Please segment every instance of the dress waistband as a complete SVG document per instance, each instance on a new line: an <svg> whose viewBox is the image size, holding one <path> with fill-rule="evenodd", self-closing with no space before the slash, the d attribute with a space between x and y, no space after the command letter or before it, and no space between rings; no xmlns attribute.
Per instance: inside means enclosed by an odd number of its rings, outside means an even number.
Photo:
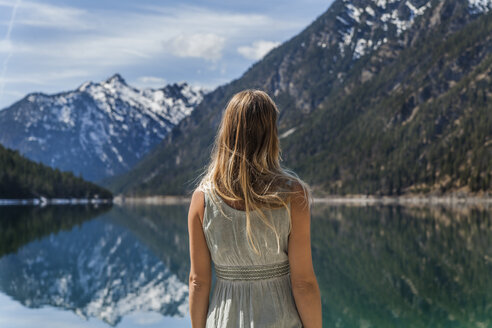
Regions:
<svg viewBox="0 0 492 328"><path fill-rule="evenodd" d="M282 276L287 274L290 272L289 267L289 261L287 261L270 265L236 266L226 266L214 265L216 274L218 278L229 280L254 280L267 279Z"/></svg>

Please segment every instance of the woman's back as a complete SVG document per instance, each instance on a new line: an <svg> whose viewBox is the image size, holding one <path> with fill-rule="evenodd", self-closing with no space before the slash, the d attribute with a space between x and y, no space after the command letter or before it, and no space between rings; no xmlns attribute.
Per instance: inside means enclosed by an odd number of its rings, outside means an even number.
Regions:
<svg viewBox="0 0 492 328"><path fill-rule="evenodd" d="M265 214L277 231L278 239L274 231L263 222L256 211L251 212L251 230L260 254L255 253L249 243L246 231L245 211L235 209L229 205L216 194L214 200L211 194L214 190L205 191L205 209L203 221L203 227L207 242L214 264L220 266L245 266L270 264L284 262L288 260L287 252L289 228L289 213L285 207L265 210Z"/></svg>
<svg viewBox="0 0 492 328"><path fill-rule="evenodd" d="M190 311L193 327L310 327L321 328L321 300L312 262L310 239L310 194L308 185L291 172L280 165L280 145L277 128L277 122L279 111L272 99L263 91L249 89L235 94L227 104L213 145L210 161L192 197L188 218L190 249ZM212 262L214 262L217 280L210 303L210 297ZM235 209L224 201L244 203L246 211Z"/></svg>
<svg viewBox="0 0 492 328"><path fill-rule="evenodd" d="M203 229L206 240L215 268L217 280L207 315L207 327L303 327L297 311L292 293L289 270L288 252L289 224L289 213L285 207L274 209L265 209L265 214L275 228L276 232L263 222L256 211L250 213L251 230L260 255L256 253L249 244L246 228L245 212L234 208L229 205L216 194L212 197L213 189L204 191L205 199L205 206L203 220Z"/></svg>

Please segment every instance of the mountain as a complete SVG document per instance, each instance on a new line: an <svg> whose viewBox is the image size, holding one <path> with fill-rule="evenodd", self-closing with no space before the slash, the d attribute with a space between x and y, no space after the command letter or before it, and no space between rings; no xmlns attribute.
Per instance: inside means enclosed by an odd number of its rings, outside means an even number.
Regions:
<svg viewBox="0 0 492 328"><path fill-rule="evenodd" d="M16 151L6 148L0 145L0 199L14 199L37 198L43 197L51 199L54 198L95 198L112 199L111 192L93 183L84 180L80 177L74 176L72 172L64 172L27 159L21 155Z"/></svg>
<svg viewBox="0 0 492 328"><path fill-rule="evenodd" d="M233 94L247 88L259 88L271 94L280 109L279 128L284 166L291 168L311 184L317 195L339 194L477 193L491 191L492 142L491 79L492 21L492 0L336 0L327 10L302 32L270 52L246 71L240 78L218 88L207 95L190 116L184 119L163 141L129 172L111 180L107 185L114 192L130 195L183 194L193 189L193 183L208 161L212 143L225 105Z"/></svg>
<svg viewBox="0 0 492 328"><path fill-rule="evenodd" d="M159 89L148 89L140 90L128 85L119 74L115 75L100 83L86 82L76 90L50 95L35 93L30 94L6 109L0 111L0 143L10 148L18 150L28 158L62 170L69 170L91 181L96 181L112 175L126 171L130 168L165 137L169 131L185 117L189 115L194 108L203 98L204 90L191 86L186 83L171 84Z"/></svg>

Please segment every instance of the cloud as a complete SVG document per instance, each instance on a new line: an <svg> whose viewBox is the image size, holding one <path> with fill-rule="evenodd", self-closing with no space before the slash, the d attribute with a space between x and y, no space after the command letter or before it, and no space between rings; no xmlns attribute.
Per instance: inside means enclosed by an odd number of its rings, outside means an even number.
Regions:
<svg viewBox="0 0 492 328"><path fill-rule="evenodd" d="M106 12L91 12L74 8L27 3L32 12L28 12L23 4L15 23L32 28L49 28L63 31L48 39L41 36L49 33L39 32L41 37L22 44L17 41L13 46L16 53L20 52L42 60L43 66L68 64L85 65L91 68L127 65L158 56L171 55L181 58L201 58L212 61L222 58L225 43L229 40L235 40L238 36L245 37L256 34L267 27L274 25L284 28L281 24L264 15L223 12L189 6L180 6L173 8L161 7L153 9L150 13L134 12L121 12L116 15L107 16Z"/></svg>
<svg viewBox="0 0 492 328"><path fill-rule="evenodd" d="M14 47L11 41L12 40L2 39L4 40L0 40L0 53L10 53L13 51Z"/></svg>
<svg viewBox="0 0 492 328"><path fill-rule="evenodd" d="M82 9L63 6L58 6L42 3L26 1L23 1L20 9L19 7L19 17L15 23L18 24L28 26L47 28L57 28L67 30L89 30L94 28L94 25L85 19L88 15L87 11ZM0 0L0 6L7 6L14 7L13 3L5 0Z"/></svg>
<svg viewBox="0 0 492 328"><path fill-rule="evenodd" d="M145 87L155 88L159 88L164 87L167 83L166 79L160 77L150 76L142 76L137 78L136 83L137 86L147 88Z"/></svg>
<svg viewBox="0 0 492 328"><path fill-rule="evenodd" d="M3 93L4 97L5 96L15 97L17 99L21 98L27 94L24 93L19 91L11 90L13 91L4 90Z"/></svg>
<svg viewBox="0 0 492 328"><path fill-rule="evenodd" d="M256 41L250 46L242 46L237 48L238 53L239 53L247 59L258 60L262 58L271 50L276 47L281 43L277 42L267 41L259 40L261 41Z"/></svg>
<svg viewBox="0 0 492 328"><path fill-rule="evenodd" d="M158 323L162 323L163 319L162 315L158 313L148 312L150 313L133 313L129 316L130 320L139 325L152 325Z"/></svg>
<svg viewBox="0 0 492 328"><path fill-rule="evenodd" d="M282 39L304 26L305 22L295 19L275 18L263 10L259 13L227 10L223 6L212 8L181 4L145 6L140 3L130 1L132 10L128 10L128 5L117 6L114 11L105 10L88 2L66 2L62 5L32 0L22 0L22 5L18 8L12 40L6 40L0 35L0 61L9 53L13 54L6 73L0 80L0 84L6 83L4 97L0 101L0 108L16 100L12 91L27 93L33 91L56 92L80 85L85 79L98 80L117 72L136 77L135 82L142 86L159 87L158 82L138 80L140 75L160 75L171 81L184 80L198 84L204 84L211 88L229 81L243 71L249 60L236 55L238 47L249 44L260 35L265 39ZM0 0L0 10L8 12L14 8L15 0ZM10 17L3 15L0 24L6 26ZM260 56L254 51L249 51L250 58ZM196 73L199 68L204 74Z"/></svg>
<svg viewBox="0 0 492 328"><path fill-rule="evenodd" d="M65 79L76 78L86 78L90 76L90 74L87 70L75 69L65 69L63 70L53 70L48 72L42 71L36 72L32 72L28 75L20 74L7 77L0 78L0 84L3 80L3 82L11 84L21 84L26 83L44 85L42 84L50 83Z"/></svg>
<svg viewBox="0 0 492 328"><path fill-rule="evenodd" d="M202 58L208 60L214 61L221 58L223 49L224 48L225 38L212 33L203 34L199 33L198 34L186 35L179 35L164 43L164 48L174 55L180 57L189 57Z"/></svg>
<svg viewBox="0 0 492 328"><path fill-rule="evenodd" d="M236 48L239 39L250 39L273 26L278 30L289 30L300 25L299 23L279 21L265 15L252 13L240 13L182 5L173 7L144 7L134 12L124 11L111 15L104 11L91 11L64 6L63 7L32 2L23 2L16 19L16 24L32 29L37 29L38 38L17 40L10 46L16 54L23 53L31 63L38 63L38 67L56 66L60 70L64 65L82 67L96 72L101 68L138 64L153 58L163 58L167 55L175 56L179 58L202 58L209 61L215 61L222 58L226 45ZM0 0L0 6L7 6L11 3ZM60 33L51 33L50 30L59 30Z"/></svg>
<svg viewBox="0 0 492 328"><path fill-rule="evenodd" d="M8 24L7 31L5 38L3 41L4 44L7 45L7 55L4 60L2 66L0 73L0 99L4 92L5 84L4 79L6 74L9 61L13 53L11 44L10 39L15 19L16 13L21 3L21 0L16 0L15 4L13 5L12 10L11 16Z"/></svg>

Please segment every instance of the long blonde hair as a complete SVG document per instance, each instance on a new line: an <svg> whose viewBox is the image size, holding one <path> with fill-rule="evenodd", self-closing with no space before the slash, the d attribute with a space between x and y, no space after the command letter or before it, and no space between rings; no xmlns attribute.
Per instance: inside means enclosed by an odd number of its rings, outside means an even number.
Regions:
<svg viewBox="0 0 492 328"><path fill-rule="evenodd" d="M277 121L279 110L268 94L260 90L248 89L235 94L230 100L225 108L212 150L210 162L199 184L197 189L215 191L210 193L217 203L216 195L220 196L223 200L235 203L239 201L244 203L246 218L246 229L248 240L255 253L260 254L254 242L251 227L251 212L256 211L263 222L274 231L279 245L279 236L273 223L269 221L262 208L278 208L285 207L289 215L289 232L291 228L289 201L293 192L292 183L297 183L302 187L307 200L311 204L311 193L308 185L304 182L293 172L279 165L281 158L277 126ZM219 206L222 213L227 216Z"/></svg>

